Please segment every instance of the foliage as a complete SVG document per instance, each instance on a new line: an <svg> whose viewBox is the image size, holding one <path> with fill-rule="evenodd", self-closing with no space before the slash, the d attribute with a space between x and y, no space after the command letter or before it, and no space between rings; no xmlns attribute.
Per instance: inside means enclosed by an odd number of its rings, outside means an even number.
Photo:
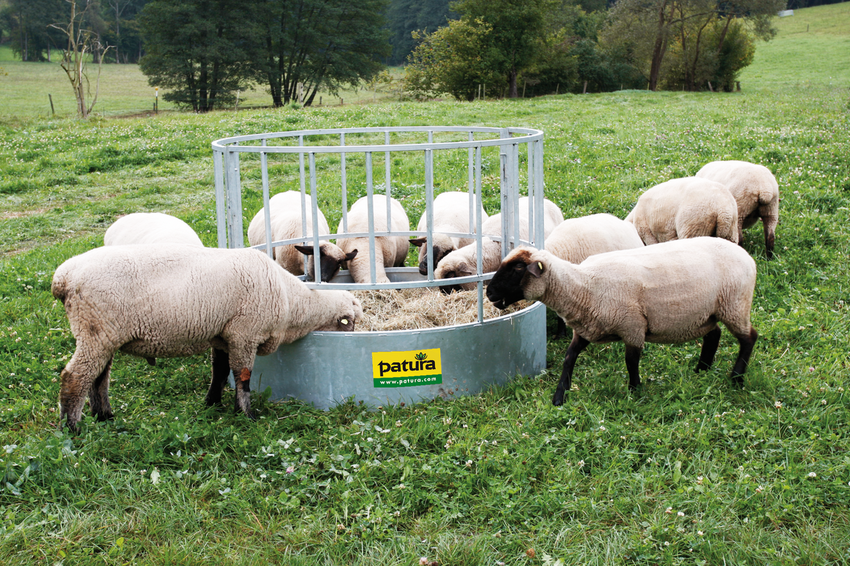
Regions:
<svg viewBox="0 0 850 566"><path fill-rule="evenodd" d="M449 8L450 0L391 0L387 12L387 26L390 32L390 42L392 46L392 52L387 62L391 65L403 64L416 45L413 35L414 31L423 34L434 32L439 27L446 25L448 20L457 19L458 15Z"/></svg>
<svg viewBox="0 0 850 566"><path fill-rule="evenodd" d="M14 51L24 61L48 61L51 48L64 43L65 37L55 29L51 28L51 24L68 21L68 4L63 0L9 0L0 9L0 20L2 27L6 29Z"/></svg>
<svg viewBox="0 0 850 566"><path fill-rule="evenodd" d="M473 100L482 88L501 89L504 77L492 68L488 55L492 41L492 27L481 20L451 20L447 25L426 36L414 32L414 38L421 41L410 55L408 64L405 69L404 88L407 95L419 100L445 93L450 94L459 100Z"/></svg>
<svg viewBox="0 0 850 566"><path fill-rule="evenodd" d="M508 97L515 99L518 95L518 87L517 78L520 72L532 63L539 45L539 31L543 26L547 15L555 4L552 0L458 0L451 6L465 19L472 21L483 21L491 27L486 46L483 46L487 65L497 73L501 73L507 83Z"/></svg>
<svg viewBox="0 0 850 566"><path fill-rule="evenodd" d="M689 49L682 49L682 45L687 45L692 42L686 41L675 46L668 59L669 67L665 73L664 88L675 90L695 90L697 85L708 85L711 89L729 92L734 91L736 81L742 69L752 63L755 52L755 44L742 22L733 22L727 28L724 22L714 21L706 34L702 45L692 44ZM720 44L720 35L725 35L724 42Z"/></svg>
<svg viewBox="0 0 850 566"><path fill-rule="evenodd" d="M140 16L141 29L146 38L147 51L140 63L141 70L148 76L150 85L166 89L163 98L198 112L204 112L230 104L235 100L237 91L244 87L251 77L252 51L245 38L257 35L244 2L236 0L155 0L146 4Z"/></svg>
<svg viewBox="0 0 850 566"><path fill-rule="evenodd" d="M376 59L388 54L389 47L382 29L386 0L363 0L355 3L345 0L278 0L271 2L255 3L252 11L250 2L242 8L256 15L256 20L263 22L257 39L255 63L259 79L269 86L274 106L279 107L294 100L311 105L320 88L335 95L343 85L356 85L362 80L369 80L384 67Z"/></svg>
<svg viewBox="0 0 850 566"><path fill-rule="evenodd" d="M714 77L727 81L738 73L747 60L747 40L739 29L735 32L738 45L730 50L741 51L732 57L722 57L726 35L737 20L747 22L753 34L760 39L766 40L773 36L772 20L784 4L784 0L739 0L719 2L715 0L654 0L648 3L641 0L621 0L610 10L608 24L600 40L607 50L628 53L632 64L645 76L650 90L655 90L665 83L681 84L688 90L706 89L709 78ZM671 64L666 59L669 50L674 52L675 62ZM665 76L671 68L676 76L672 78ZM707 41L714 41L714 50L706 46ZM712 38L704 37L709 32Z"/></svg>

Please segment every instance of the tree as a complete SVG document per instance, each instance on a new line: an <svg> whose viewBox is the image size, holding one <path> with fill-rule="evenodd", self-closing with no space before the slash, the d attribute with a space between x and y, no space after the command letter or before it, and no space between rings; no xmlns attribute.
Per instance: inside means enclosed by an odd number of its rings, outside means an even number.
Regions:
<svg viewBox="0 0 850 566"><path fill-rule="evenodd" d="M60 64L69 79L76 98L78 116L84 119L90 114L97 101L102 58L98 60L98 69L94 92L91 92L91 85L87 70L87 60L91 53L104 53L108 48L101 45L96 33L85 25L87 17L98 8L94 0L85 0L85 8L78 12L76 0L68 0L70 5L70 12L67 24L50 24L54 28L59 30L67 37L67 46L62 53L62 60ZM91 99L87 104L87 97Z"/></svg>
<svg viewBox="0 0 850 566"><path fill-rule="evenodd" d="M414 98L423 99L443 93L450 94L459 100L473 100L480 85L493 90L500 89L506 84L502 73L491 66L491 60L487 55L492 49L492 27L479 19L465 19L449 21L447 26L439 28L434 32L426 35L414 32L414 38L420 41L408 58L408 64L405 71L405 91Z"/></svg>
<svg viewBox="0 0 850 566"><path fill-rule="evenodd" d="M146 41L146 53L140 61L140 66L150 85L167 89L162 98L190 108L197 112L206 112L235 100L236 93L250 82L253 66L254 44L250 39L258 35L258 29L251 19L252 9L256 7L256 0L155 0L146 4L139 17L140 26Z"/></svg>
<svg viewBox="0 0 850 566"><path fill-rule="evenodd" d="M540 31L544 26L547 17L555 6L552 0L459 0L452 4L452 9L461 14L463 19L472 20L480 20L492 28L489 37L488 51L486 55L492 67L504 75L508 86L508 96L514 98L518 96L517 78L520 72L533 61L539 47Z"/></svg>
<svg viewBox="0 0 850 566"><path fill-rule="evenodd" d="M369 80L384 68L378 59L389 54L388 34L383 28L387 0L271 0L263 6L258 20L264 22L258 36L263 39L254 63L258 79L269 85L274 106L278 107L297 99L300 93L305 104L311 105L320 88L335 94L344 85L357 85L362 80Z"/></svg>
<svg viewBox="0 0 850 566"><path fill-rule="evenodd" d="M68 15L68 3L64 0L9 0L2 10L1 17L8 32L13 51L24 61L49 61L52 47L63 44L64 35L50 25L60 21L67 21Z"/></svg>
<svg viewBox="0 0 850 566"><path fill-rule="evenodd" d="M685 88L697 89L700 74L710 74L711 59L718 59L723 50L725 38L734 21L747 22L755 34L762 39L769 39L772 35L771 21L783 4L783 0L661 0L620 0L610 9L608 23L600 39L608 49L628 52L631 56L633 64L645 74L650 90L657 90L662 83L665 66L665 56L672 45L679 57L678 65L684 76ZM709 32L713 37L714 53L710 55L704 48L704 39ZM717 21L722 22L718 29Z"/></svg>
<svg viewBox="0 0 850 566"><path fill-rule="evenodd" d="M450 0L391 0L387 15L388 22L387 26L390 32L390 42L393 49L388 64L395 65L403 63L417 44L413 37L413 33L429 33L434 31L438 28L446 25L449 20L458 19L458 14L450 9Z"/></svg>

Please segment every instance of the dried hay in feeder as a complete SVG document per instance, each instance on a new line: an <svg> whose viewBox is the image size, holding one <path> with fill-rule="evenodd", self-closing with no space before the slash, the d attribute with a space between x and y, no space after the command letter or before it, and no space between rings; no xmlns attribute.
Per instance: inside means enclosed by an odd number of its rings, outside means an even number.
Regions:
<svg viewBox="0 0 850 566"><path fill-rule="evenodd" d="M355 331L381 331L425 329L478 322L477 290L457 291L447 295L434 288L410 288L402 289L355 291L354 295L361 301L364 313L363 320L356 325ZM518 311L530 306L532 302L521 300L503 311L496 308L485 297L483 308L485 319L491 319Z"/></svg>

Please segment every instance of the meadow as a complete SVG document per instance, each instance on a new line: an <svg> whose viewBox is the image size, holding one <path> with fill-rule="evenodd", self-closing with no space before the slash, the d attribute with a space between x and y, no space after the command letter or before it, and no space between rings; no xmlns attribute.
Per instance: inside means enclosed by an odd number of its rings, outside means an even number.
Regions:
<svg viewBox="0 0 850 566"><path fill-rule="evenodd" d="M758 47L754 64L741 75L742 91L729 94L631 91L466 103L445 101L226 111L202 115L172 112L139 116L134 101L86 121L48 115L6 95L22 64L1 61L4 108L0 115L0 477L0 564L383 564L413 565L722 564L834 565L850 563L850 276L850 2L801 10L778 21L779 36ZM324 412L297 401L273 402L259 391L253 402L259 416L255 422L231 411L232 391L225 392L226 411L203 407L210 371L208 355L158 361L156 366L118 353L112 371L113 422L84 420L76 437L58 429L59 373L75 349L64 311L49 291L53 270L67 258L102 244L103 231L119 215L136 211L166 211L191 223L208 246L216 243L211 141L232 135L301 129L403 125L471 125L532 127L545 132L545 192L569 217L604 211L624 218L642 190L665 180L694 174L708 160L741 159L764 164L776 174L782 197L774 260L766 260L760 227L747 232L745 247L759 266L752 320L760 335L742 389L728 379L738 344L725 330L713 370L694 374L700 344L648 345L641 361L643 387L630 394L621 344L591 345L578 360L569 397L561 408L550 405L567 342L549 339L547 370L536 376L519 376L480 395L370 411L350 400Z"/></svg>

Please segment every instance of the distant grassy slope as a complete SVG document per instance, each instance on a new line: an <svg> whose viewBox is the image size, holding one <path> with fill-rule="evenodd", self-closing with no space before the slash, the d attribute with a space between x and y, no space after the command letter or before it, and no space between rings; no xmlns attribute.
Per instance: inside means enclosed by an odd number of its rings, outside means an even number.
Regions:
<svg viewBox="0 0 850 566"><path fill-rule="evenodd" d="M777 36L770 42L758 42L754 63L743 71L741 77L742 87L774 88L792 84L807 84L832 86L841 85L850 86L850 1L842 3L795 10L794 15L777 19L775 23L778 30Z"/></svg>

